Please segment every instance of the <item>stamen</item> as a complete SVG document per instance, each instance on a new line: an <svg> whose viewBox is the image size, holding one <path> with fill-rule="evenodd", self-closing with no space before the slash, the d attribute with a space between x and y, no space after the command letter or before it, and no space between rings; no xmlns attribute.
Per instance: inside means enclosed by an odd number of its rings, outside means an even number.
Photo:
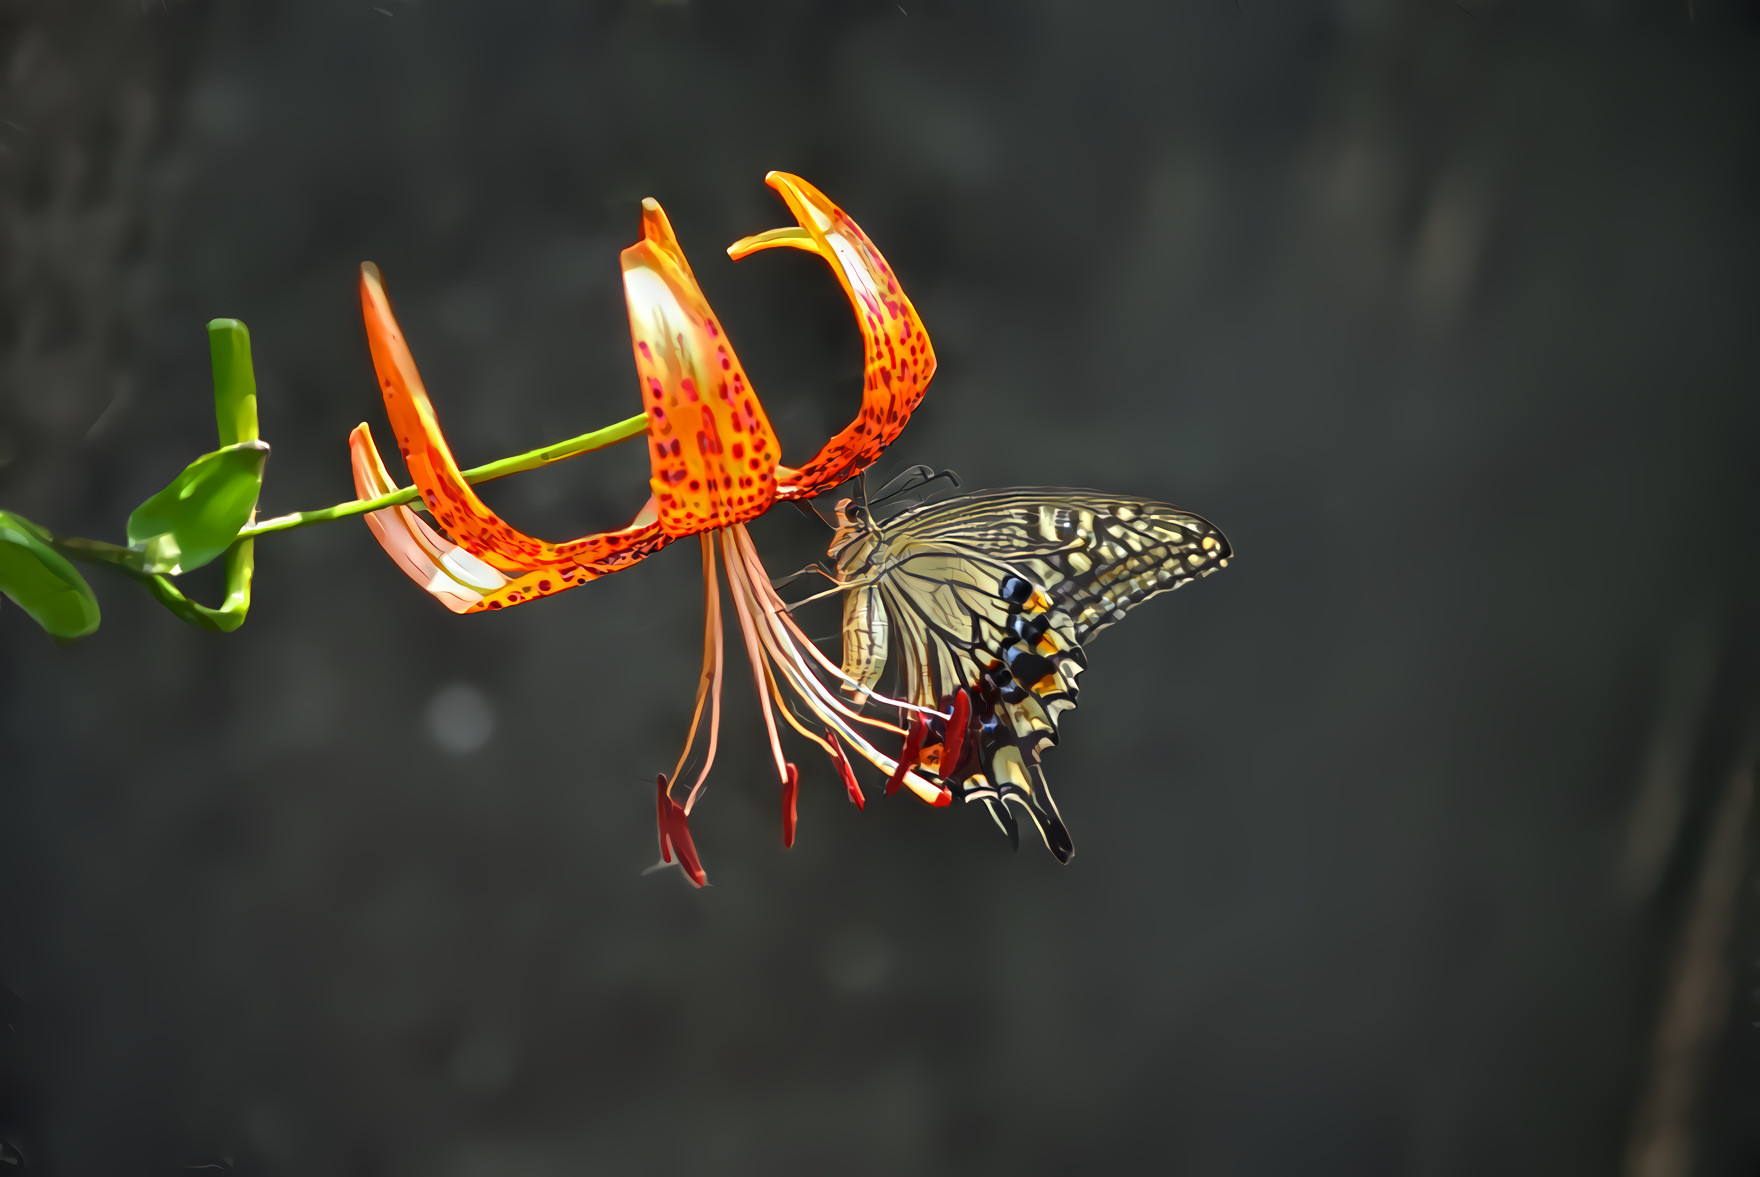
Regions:
<svg viewBox="0 0 1760 1177"><path fill-rule="evenodd" d="M800 627L789 611L791 606L783 601L764 575L762 564L744 526L740 527L741 551L758 597L765 606L764 613L777 625L785 629L784 644L792 650L804 650L830 674L843 683L853 687L860 687L837 664L830 661ZM859 722L904 736L906 729L854 710L844 704L843 700L820 685L823 695L839 712ZM870 691L868 698L881 705L931 715L940 715L935 709L921 707ZM796 659L809 677L813 677L804 663ZM832 591L842 591L846 586L841 585Z"/></svg>
<svg viewBox="0 0 1760 1177"><path fill-rule="evenodd" d="M712 695L710 734L705 761L685 804L685 812L690 811L714 761L718 740L722 663L722 638L720 618L720 594L713 547L706 533L700 533L703 561L705 625L703 664L700 674L693 716L681 754L672 775L674 781L680 776L695 740L706 699Z"/></svg>
<svg viewBox="0 0 1760 1177"><path fill-rule="evenodd" d="M783 843L786 848L793 848L797 821L798 781L798 770L791 762L783 787L782 797L783 817Z"/></svg>
<svg viewBox="0 0 1760 1177"><path fill-rule="evenodd" d="M779 777L786 780L786 761L782 752L765 680L765 663L754 621L747 604L747 593L736 589L733 596L754 677L759 699ZM737 524L730 528L717 530L724 547L723 555L729 569L730 585L734 580L734 570L739 557L733 532L744 532L743 526ZM745 588L743 580L737 588Z"/></svg>
<svg viewBox="0 0 1760 1177"><path fill-rule="evenodd" d="M846 719L902 734L902 730L887 722L854 712L820 682L800 656L797 646L777 623L778 614L756 599L755 586L766 583L761 564L757 564L757 575L752 575L756 554L747 534L740 548L745 564L743 571L728 559L730 585L734 587L736 600L746 597L743 606L757 622L758 635L767 652L804 704L823 722L849 739L865 757L888 773L895 763L877 751L850 726ZM791 726L835 756L831 747L795 719L779 697L778 702Z"/></svg>
<svg viewBox="0 0 1760 1177"><path fill-rule="evenodd" d="M944 750L940 774L944 780L951 780L960 766L971 713L970 700L964 687L956 688L944 741Z"/></svg>
<svg viewBox="0 0 1760 1177"><path fill-rule="evenodd" d="M886 794L890 796L896 793L910 767L914 766L927 731L927 721L920 713L915 719L905 743L899 760L886 786Z"/></svg>
<svg viewBox="0 0 1760 1177"><path fill-rule="evenodd" d="M840 745L834 732L828 729L826 733L835 762L846 788L847 795L860 811L865 810L865 798L855 777L851 766Z"/></svg>
<svg viewBox="0 0 1760 1177"><path fill-rule="evenodd" d="M706 885L706 874L701 865L688 828L687 814L668 794L668 779L665 773L657 774L657 800L662 861L670 862L675 853L681 866L694 885L700 888Z"/></svg>

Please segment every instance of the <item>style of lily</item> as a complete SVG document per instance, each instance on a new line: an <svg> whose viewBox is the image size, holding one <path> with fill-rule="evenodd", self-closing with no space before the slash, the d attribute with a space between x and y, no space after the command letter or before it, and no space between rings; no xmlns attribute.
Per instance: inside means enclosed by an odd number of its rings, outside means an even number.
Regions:
<svg viewBox="0 0 1760 1177"><path fill-rule="evenodd" d="M860 414L799 468L781 465L778 438L724 331L700 290L663 210L652 198L642 202L642 239L621 255L635 361L647 420L652 496L626 528L554 544L516 531L486 506L464 479L448 447L375 266L362 265L360 291L371 353L398 448L434 524L399 505L366 516L374 535L403 570L455 613L478 612L522 604L628 568L677 538L699 536L704 576L705 647L692 721L674 771L657 777L657 815L662 862L678 861L695 886L707 881L686 821L704 787L717 751L724 661L719 563L724 569L783 790L783 844L793 845L799 770L784 756L775 715L826 752L858 808L865 801L842 745L844 741L888 776L888 792L903 785L934 806L950 804L950 792L914 773L916 739L906 739L902 763L875 748L867 736L876 730L906 737L905 728L859 712L824 681L856 686L805 635L772 585L745 525L778 502L806 500L866 470L903 429L935 370L935 356L922 324L883 257L857 225L813 186L796 176L773 171L767 177L798 223L742 239L727 250L734 261L766 248L787 247L814 252L831 267L854 308L864 341L865 371ZM357 495L366 500L395 487L364 423L349 437ZM677 784L698 738L706 705L709 714L703 763L681 803ZM903 714L923 709L869 694ZM917 715L915 735L938 712Z"/></svg>

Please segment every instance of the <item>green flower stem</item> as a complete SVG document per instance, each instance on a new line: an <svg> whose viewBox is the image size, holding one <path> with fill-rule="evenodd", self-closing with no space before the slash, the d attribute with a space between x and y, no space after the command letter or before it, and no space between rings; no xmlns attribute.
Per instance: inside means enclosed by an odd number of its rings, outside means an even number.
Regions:
<svg viewBox="0 0 1760 1177"><path fill-rule="evenodd" d="M144 554L126 547L105 542L77 537L50 536L45 532L45 536L52 545L65 556L88 563L112 565L130 571L144 572Z"/></svg>
<svg viewBox="0 0 1760 1177"><path fill-rule="evenodd" d="M214 632L231 632L240 626L248 614L254 565L254 542L248 538L237 541L225 552L226 596L220 608L212 609L191 600L177 588L170 577L147 572L144 567L144 553L114 544L77 537L52 537L44 533L56 550L68 557L85 562L112 566L146 586L153 596L185 622Z"/></svg>
<svg viewBox="0 0 1760 1177"><path fill-rule="evenodd" d="M254 569L254 541L242 538L230 547L226 554L226 596L220 608L209 608L189 599L166 576L151 574L124 566L124 571L144 584L158 601L187 623L214 632L233 632L245 621L250 605L252 580Z"/></svg>
<svg viewBox="0 0 1760 1177"><path fill-rule="evenodd" d="M645 433L648 419L643 414L583 435L461 472L467 483L475 484L534 469L620 443ZM410 503L419 497L418 488L411 486L371 500L355 500L324 509L289 514L262 521L243 529L238 535L242 541L258 536L360 515L388 507Z"/></svg>

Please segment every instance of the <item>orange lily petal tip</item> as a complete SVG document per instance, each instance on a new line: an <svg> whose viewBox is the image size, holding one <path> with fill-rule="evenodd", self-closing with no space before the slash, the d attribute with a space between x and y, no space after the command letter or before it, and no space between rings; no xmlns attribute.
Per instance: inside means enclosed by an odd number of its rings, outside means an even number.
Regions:
<svg viewBox="0 0 1760 1177"><path fill-rule="evenodd" d="M864 339L864 382L861 414L788 478L778 475L778 498L806 499L857 474L871 465L903 430L936 370L936 359L925 328L882 255L856 223L811 184L788 172L772 171L765 181L782 196L798 225L769 231L737 240L727 251L736 260L763 249L782 247L797 248L816 253L833 269L854 310Z"/></svg>

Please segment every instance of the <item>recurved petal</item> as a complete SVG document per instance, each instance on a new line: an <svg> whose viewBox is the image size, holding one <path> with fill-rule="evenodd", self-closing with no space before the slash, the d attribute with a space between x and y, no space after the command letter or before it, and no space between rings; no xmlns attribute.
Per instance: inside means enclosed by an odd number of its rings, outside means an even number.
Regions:
<svg viewBox="0 0 1760 1177"><path fill-rule="evenodd" d="M926 331L883 256L852 219L814 187L796 175L772 171L765 181L780 193L796 217L799 226L773 230L737 241L727 252L736 260L766 248L791 247L817 253L833 268L852 303L864 339L865 367L862 408L859 416L798 470L778 469L778 498L808 498L855 475L874 462L905 426L935 372L936 360Z"/></svg>
<svg viewBox="0 0 1760 1177"><path fill-rule="evenodd" d="M469 611L498 608L557 592L631 565L670 541L650 509L646 509L626 528L555 545L516 531L486 506L462 476L444 438L412 356L392 312L377 266L362 264L360 294L370 349L397 446L436 524L464 554L505 575L507 582L469 607Z"/></svg>
<svg viewBox="0 0 1760 1177"><path fill-rule="evenodd" d="M652 488L661 529L674 538L749 520L764 512L775 500L779 445L762 406L721 327L700 290L658 202L643 200L643 240L623 251L622 260L634 355L649 425Z"/></svg>
<svg viewBox="0 0 1760 1177"><path fill-rule="evenodd" d="M471 612L487 596L507 586L510 577L488 565L434 531L409 507L395 506L366 514L368 527L397 565L411 578L455 613ZM379 455L367 424L363 423L352 430L349 439L356 497L365 500L377 498L397 489Z"/></svg>

